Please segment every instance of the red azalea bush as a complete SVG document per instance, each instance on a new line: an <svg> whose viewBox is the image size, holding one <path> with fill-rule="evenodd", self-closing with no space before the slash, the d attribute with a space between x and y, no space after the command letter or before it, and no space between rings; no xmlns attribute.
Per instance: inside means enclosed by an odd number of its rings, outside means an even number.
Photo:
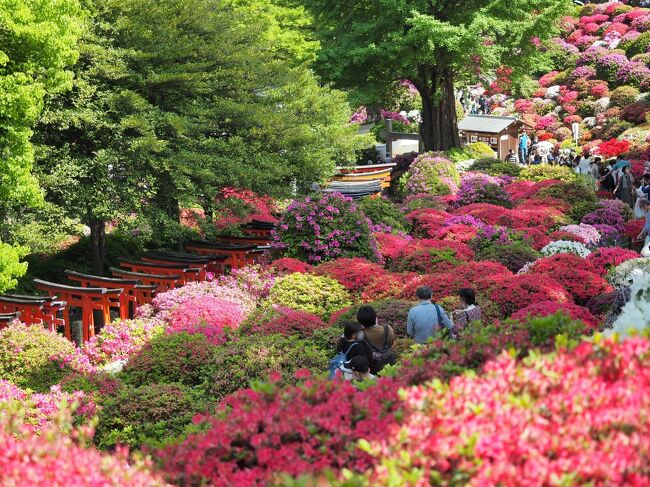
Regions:
<svg viewBox="0 0 650 487"><path fill-rule="evenodd" d="M554 315L561 310L575 320L580 320L584 322L588 325L593 328L597 327L598 323L597 318L592 315L588 309L571 303L560 303L553 301L542 301L530 305L514 313L510 318L518 320L526 320L530 317L545 316Z"/></svg>
<svg viewBox="0 0 650 487"><path fill-rule="evenodd" d="M642 219L637 219L631 220L625 223L624 228L624 232L627 237L635 241L637 237L641 232L645 224L645 218L640 218Z"/></svg>
<svg viewBox="0 0 650 487"><path fill-rule="evenodd" d="M254 333L266 335L279 334L286 336L297 335L307 339L317 330L328 327L328 324L323 321L319 316L305 311L297 310L281 306L274 306L271 308L262 310L252 314L241 327L242 333Z"/></svg>
<svg viewBox="0 0 650 487"><path fill-rule="evenodd" d="M341 258L319 265L313 271L318 275L330 277L340 282L345 288L354 293L361 293L367 285L377 278L381 278L386 272L381 266L362 258Z"/></svg>
<svg viewBox="0 0 650 487"><path fill-rule="evenodd" d="M604 247L596 250L589 255L586 259L596 270L596 272L602 276L606 275L610 267L614 267L628 260L638 258L641 256L636 252L631 250L615 247Z"/></svg>
<svg viewBox="0 0 650 487"><path fill-rule="evenodd" d="M286 257L278 259L271 262L270 266L280 273L283 274L289 274L298 272L301 273L308 273L312 271L312 266L300 260L293 258Z"/></svg>
<svg viewBox="0 0 650 487"><path fill-rule="evenodd" d="M513 274L504 266L498 262L486 261L477 262L473 261L461 264L448 273L431 274L420 276L416 276L407 281L400 295L404 299L414 299L417 288L425 285L432 288L434 300L439 300L448 296L457 296L459 289L469 287L473 288L480 294L486 292L498 283L512 278Z"/></svg>
<svg viewBox="0 0 650 487"><path fill-rule="evenodd" d="M454 241L468 244L477 234L477 229L469 225L461 224L453 224L444 227L437 231L435 237L444 240Z"/></svg>
<svg viewBox="0 0 650 487"><path fill-rule="evenodd" d="M494 301L499 307L504 316L509 316L513 313L528 306L532 303L543 301L553 300L559 302L571 302L572 299L570 295L559 282L545 275L527 274L523 274L502 281L495 284L490 294L490 300Z"/></svg>
<svg viewBox="0 0 650 487"><path fill-rule="evenodd" d="M245 318L246 314L240 305L234 302L221 299L207 295L186 301L177 306L170 314L167 332L174 333L183 331L193 334L200 333L206 335L212 343L219 344L224 342L224 332L226 328L236 329Z"/></svg>
<svg viewBox="0 0 650 487"><path fill-rule="evenodd" d="M548 236L551 241L565 240L563 241L572 241L582 243L587 243L584 239L570 232L560 230L556 230Z"/></svg>
<svg viewBox="0 0 650 487"><path fill-rule="evenodd" d="M429 208L417 210L411 212L406 215L407 220L411 223L413 230L412 232L414 236L427 237L433 237L436 233L443 225L445 220L450 217L450 214L445 211Z"/></svg>
<svg viewBox="0 0 650 487"><path fill-rule="evenodd" d="M452 269L462 261L470 261L474 256L474 252L470 249L468 245L458 242L428 239L415 239L410 242L390 265L391 270L399 272L441 272Z"/></svg>
<svg viewBox="0 0 650 487"><path fill-rule="evenodd" d="M354 472L363 472L377 463L370 455L360 450L358 446L359 439L376 440L390 432L395 421L393 413L398 401L397 386L390 381L382 381L375 386L372 393L358 391L350 382L308 380L302 385L288 388L269 383L258 390L243 390L225 399L214 416L201 419L206 431L191 435L183 442L160 451L167 479L177 484L225 486L240 485L270 485L279 481L278 474L283 473L295 476L331 469L347 468Z"/></svg>
<svg viewBox="0 0 650 487"><path fill-rule="evenodd" d="M533 227L521 228L521 230L526 238L532 242L532 247L536 250L540 250L552 241L543 231L537 228Z"/></svg>
<svg viewBox="0 0 650 487"><path fill-rule="evenodd" d="M396 259L401 252L403 248L407 246L411 238L402 237L397 235L386 233L376 233L375 236L379 249L379 251L382 256L387 262L393 259Z"/></svg>
<svg viewBox="0 0 650 487"><path fill-rule="evenodd" d="M529 272L541 274L547 274L552 276L556 272L563 270L561 269L578 270L582 270L594 273L598 273L597 269L588 261L577 255L572 253L561 253L539 259L530 267Z"/></svg>
<svg viewBox="0 0 650 487"><path fill-rule="evenodd" d="M604 158L616 157L622 154L626 153L630 150L631 144L629 140L623 140L611 139L611 140L603 142L596 149L598 154Z"/></svg>
<svg viewBox="0 0 650 487"><path fill-rule="evenodd" d="M551 262L542 262L539 266L536 262L530 269L531 275L546 275L552 278L563 286L565 290L569 292L575 301L579 304L585 304L591 297L612 291L612 289L605 279L599 275L593 265L580 257L574 256L583 261L575 264L569 263L574 260L571 257ZM549 260L559 255L560 254L550 257Z"/></svg>
<svg viewBox="0 0 650 487"><path fill-rule="evenodd" d="M636 338L620 343L597 344L585 342L570 350L563 349L552 355L535 357L522 363L506 353L484 367L483 375L455 377L447 388L430 385L405 390L405 401L412 409L401 431L371 443L370 448L384 462L367 473L370 485L386 485L390 481L397 485L407 484L411 478L437 479L442 486L463 479L460 483L479 486L552 485L565 478L573 485L647 485L650 479L646 461L650 435L650 423L640 411L650 410L650 340Z"/></svg>
<svg viewBox="0 0 650 487"><path fill-rule="evenodd" d="M382 276L373 278L361 294L361 298L363 302L379 300L379 299L394 298L400 295L406 283L416 275L414 273L406 274L400 274L387 272Z"/></svg>

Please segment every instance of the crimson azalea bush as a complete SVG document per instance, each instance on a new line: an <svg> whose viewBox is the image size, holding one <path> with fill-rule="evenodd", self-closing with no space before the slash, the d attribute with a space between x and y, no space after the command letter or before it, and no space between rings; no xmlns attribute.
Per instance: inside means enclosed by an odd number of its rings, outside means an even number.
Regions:
<svg viewBox="0 0 650 487"><path fill-rule="evenodd" d="M374 279L381 279L386 272L384 268L377 264L361 258L342 258L321 264L314 269L315 274L332 278L336 280L352 293L360 294Z"/></svg>
<svg viewBox="0 0 650 487"><path fill-rule="evenodd" d="M594 268L597 273L602 276L605 276L611 267L615 267L624 262L631 259L639 258L639 254L636 252L631 250L615 247L604 247L596 250L589 255L586 259Z"/></svg>
<svg viewBox="0 0 650 487"><path fill-rule="evenodd" d="M171 446L156 453L161 459L167 479L175 483L185 485L200 485L207 483L216 487L238 485L268 485L278 482L281 473L297 476L331 469L338 470L346 468L354 472L363 472L375 463L371 456L359 449L358 443L361 439L372 440L386 434L395 422L394 411L398 402L397 388L387 381L374 386L372 394L358 391L348 382L308 380L298 386L283 387L275 383L260 384L256 388L242 391L226 399L214 415L201 420L205 432L192 435L179 445ZM300 377L309 376L301 370Z"/></svg>
<svg viewBox="0 0 650 487"><path fill-rule="evenodd" d="M412 408L403 430L370 443L367 449L383 462L367 472L369 483L399 485L410 482L423 484L450 483L459 478L471 485L550 485L562 479L571 484L616 485L646 485L650 479L650 473L645 462L650 426L641 412L650 408L648 385L650 341L636 338L618 344L609 342L602 344L584 342L572 349L545 356L535 356L520 363L506 352L486 365L482 375L456 377L448 387L429 385L405 391L406 402Z"/></svg>
<svg viewBox="0 0 650 487"><path fill-rule="evenodd" d="M269 308L262 308L249 316L239 329L239 334L246 334L250 333L261 334L280 334L286 336L294 335L305 338L311 337L316 330L322 329L328 326L319 316L309 312L296 310L281 306L273 306Z"/></svg>
<svg viewBox="0 0 650 487"><path fill-rule="evenodd" d="M273 247L282 252L284 256L296 258L311 263L317 263L342 257L361 257L374 261L380 260L376 241L371 231L371 222L351 199L336 192L316 197L309 196L292 202L288 207L273 233Z"/></svg>
<svg viewBox="0 0 650 487"><path fill-rule="evenodd" d="M376 233L375 236L378 243L380 252L384 260L388 263L392 260L397 258L401 251L408 243L411 239L411 237L404 237L387 233Z"/></svg>
<svg viewBox="0 0 650 487"><path fill-rule="evenodd" d="M225 342L225 334L228 329L236 329L246 317L246 313L238 303L210 296L199 297L184 302L172 310L166 330L169 333L186 332L192 334L204 334L212 343L217 344Z"/></svg>
<svg viewBox="0 0 650 487"><path fill-rule="evenodd" d="M373 279L365 288L361 295L361 300L365 302L397 297L402 291L406 283L416 275L416 273L394 273L388 272L382 276L379 276Z"/></svg>
<svg viewBox="0 0 650 487"><path fill-rule="evenodd" d="M275 269L278 273L283 274L290 274L295 272L306 273L311 272L312 266L300 260L288 257L277 259L271 262L270 266Z"/></svg>
<svg viewBox="0 0 650 487"><path fill-rule="evenodd" d="M552 278L545 275L533 275L523 274L495 283L490 294L490 299L498 304L502 312L506 316L510 316L511 314L536 302L552 300L559 302L572 302L572 298L569 293L565 290L561 283Z"/></svg>
<svg viewBox="0 0 650 487"><path fill-rule="evenodd" d="M473 258L474 253L468 245L459 242L428 239L414 239L407 244L401 251L397 258L390 262L390 266L391 270L399 272L406 272L410 271L419 272L430 272L450 270L462 261L468 261Z"/></svg>
<svg viewBox="0 0 650 487"><path fill-rule="evenodd" d="M566 314L575 320L579 320L594 328L598 325L598 320L591 313L588 309L571 303L560 303L553 301L543 301L541 302L533 303L525 308L521 309L513 314L511 318L517 320L526 320L532 317L540 317L553 315L560 311Z"/></svg>
<svg viewBox="0 0 650 487"><path fill-rule="evenodd" d="M335 311L351 304L349 292L337 281L328 277L305 274L295 273L279 278L275 283L269 295L268 303L312 313L326 319Z"/></svg>
<svg viewBox="0 0 650 487"><path fill-rule="evenodd" d="M480 371L487 362L496 358L502 351L512 349L520 357L524 357L533 349L548 351L554 350L556 336L561 335L572 338L577 338L587 331L588 327L584 323L571 319L567 314L559 313L551 316L532 318L521 321L511 320L500 323L471 323L458 332L458 338L453 340L439 337L428 344L415 350L405 357L394 371L395 378L404 384L410 386L424 384L436 379L446 382L468 370Z"/></svg>
<svg viewBox="0 0 650 487"><path fill-rule="evenodd" d="M426 208L424 209L414 210L406 215L406 217L411 224L413 229L412 232L415 237L432 237L443 227L445 222L451 215L445 211L433 208Z"/></svg>

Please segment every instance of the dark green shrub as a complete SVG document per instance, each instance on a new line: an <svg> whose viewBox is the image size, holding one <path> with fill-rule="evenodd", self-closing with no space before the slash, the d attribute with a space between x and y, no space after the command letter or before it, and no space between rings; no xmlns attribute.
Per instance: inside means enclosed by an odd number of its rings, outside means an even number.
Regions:
<svg viewBox="0 0 650 487"><path fill-rule="evenodd" d="M210 362L216 347L210 343L206 336L201 334L189 334L185 332L180 332L155 338L141 349L137 354L130 358L121 375L123 381L134 386L161 383L178 383L190 386L201 385L207 378L204 368Z"/></svg>
<svg viewBox="0 0 650 487"><path fill-rule="evenodd" d="M277 334L265 336L259 335L242 336L236 341L217 347L210 365L210 394L215 398L220 399L240 389L248 387L250 382L265 379L272 371L280 374L286 383L296 383L294 375L298 369L308 369L314 374L323 373L327 368L327 363L332 354L316 348L311 340L302 340L294 336L286 337Z"/></svg>
<svg viewBox="0 0 650 487"><path fill-rule="evenodd" d="M192 423L192 419L196 414L206 412L210 404L206 399L203 391L189 388L181 384L152 384L139 387L123 386L112 396L105 399L101 410L94 440L100 448L112 448L121 444L134 448L144 444L155 446L165 443L182 436L186 428Z"/></svg>
<svg viewBox="0 0 650 487"><path fill-rule="evenodd" d="M56 384L69 372L49 358L55 355L73 355L75 351L75 346L61 335L50 332L37 325L28 327L23 324L14 324L0 331L0 379L9 380L19 387L31 389L38 392L48 392L51 386Z"/></svg>
<svg viewBox="0 0 650 487"><path fill-rule="evenodd" d="M610 107L616 107L623 108L628 105L635 102L636 98L639 94L639 90L633 86L625 85L626 86L621 86L613 90L610 94Z"/></svg>
<svg viewBox="0 0 650 487"><path fill-rule="evenodd" d="M650 45L650 31L644 32L633 41L626 46L626 54L628 58L632 57L639 54L646 53Z"/></svg>
<svg viewBox="0 0 650 487"><path fill-rule="evenodd" d="M599 207L596 201L588 200L587 201L577 202L573 204L566 214L574 223L578 224L581 222L585 215L594 211L599 208Z"/></svg>
<svg viewBox="0 0 650 487"><path fill-rule="evenodd" d="M541 254L528 245L520 242L516 242L511 244L505 244L501 245L497 244L488 246L477 251L476 256L476 260L489 260L501 263L511 271L516 272L521 269L524 265L541 257Z"/></svg>
<svg viewBox="0 0 650 487"><path fill-rule="evenodd" d="M538 194L543 197L550 197L559 199L568 203L573 206L580 203L593 202L598 202L594 188L588 186L581 181L576 181L574 182L564 182L542 189Z"/></svg>
<svg viewBox="0 0 650 487"><path fill-rule="evenodd" d="M402 231L407 231L409 226L403 214L396 205L387 199L379 198L364 197L358 202L359 206L364 213L373 223L387 225L395 230Z"/></svg>

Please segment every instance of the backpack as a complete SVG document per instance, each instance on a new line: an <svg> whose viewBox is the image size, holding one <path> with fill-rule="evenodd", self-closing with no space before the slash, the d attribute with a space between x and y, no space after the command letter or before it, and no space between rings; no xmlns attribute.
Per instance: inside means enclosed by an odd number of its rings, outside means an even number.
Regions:
<svg viewBox="0 0 650 487"><path fill-rule="evenodd" d="M329 361L329 368L328 366L329 374L329 379L335 379L337 371L341 369L347 360L347 353L351 350L353 346L358 345L358 343L356 342L351 344L345 352L342 351Z"/></svg>
<svg viewBox="0 0 650 487"><path fill-rule="evenodd" d="M373 345L364 337L365 344L369 347L372 352L372 358L370 364L370 369L373 374L380 372L386 365L391 365L395 363L397 358L395 351L388 346L388 327L383 324L384 332L384 339L382 348L378 348Z"/></svg>

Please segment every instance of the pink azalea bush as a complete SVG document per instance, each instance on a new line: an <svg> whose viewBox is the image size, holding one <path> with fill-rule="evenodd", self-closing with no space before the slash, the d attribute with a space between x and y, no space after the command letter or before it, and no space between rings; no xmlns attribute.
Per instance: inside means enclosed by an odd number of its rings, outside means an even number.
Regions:
<svg viewBox="0 0 650 487"><path fill-rule="evenodd" d="M204 334L212 344L220 344L224 342L226 329L236 329L246 317L246 313L238 303L211 296L206 296L185 301L173 309L169 317L169 321L166 327L168 333L186 332L190 334Z"/></svg>

